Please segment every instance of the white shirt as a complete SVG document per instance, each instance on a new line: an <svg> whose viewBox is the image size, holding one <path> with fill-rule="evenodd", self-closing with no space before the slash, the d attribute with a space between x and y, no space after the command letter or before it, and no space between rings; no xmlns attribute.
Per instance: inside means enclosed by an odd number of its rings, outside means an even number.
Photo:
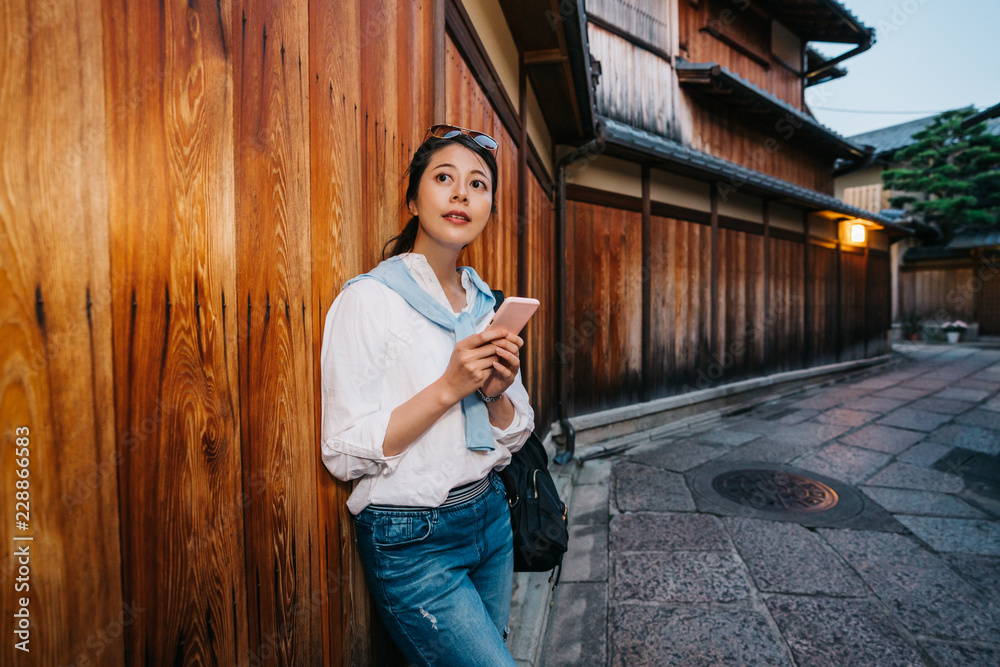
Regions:
<svg viewBox="0 0 1000 667"><path fill-rule="evenodd" d="M443 502L452 488L481 479L491 470L505 467L534 428L534 415L519 372L506 392L516 413L507 429L490 426L497 446L491 451L471 451L466 446L464 418L459 401L398 456L384 456L382 446L392 410L435 381L445 372L456 342L454 333L434 324L410 306L399 294L375 279L362 279L341 290L326 316L321 355L322 400L322 460L333 476L344 481L360 478L346 504L354 515L370 504L436 507ZM399 255L419 286L451 312L455 312L426 257L416 252ZM463 311L471 312L477 290L467 271L461 270L467 303ZM477 334L486 328L493 315L492 309L474 324Z"/></svg>

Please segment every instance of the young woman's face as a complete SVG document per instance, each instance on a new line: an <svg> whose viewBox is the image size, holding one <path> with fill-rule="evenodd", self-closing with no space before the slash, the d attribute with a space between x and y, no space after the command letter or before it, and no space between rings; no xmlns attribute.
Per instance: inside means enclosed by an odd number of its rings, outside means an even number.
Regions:
<svg viewBox="0 0 1000 667"><path fill-rule="evenodd" d="M428 237L424 240L458 251L477 238L489 220L492 208L492 180L489 169L480 157L464 146L452 143L437 151L432 155L419 184L416 201L411 201L409 205L411 213L419 217L419 233Z"/></svg>

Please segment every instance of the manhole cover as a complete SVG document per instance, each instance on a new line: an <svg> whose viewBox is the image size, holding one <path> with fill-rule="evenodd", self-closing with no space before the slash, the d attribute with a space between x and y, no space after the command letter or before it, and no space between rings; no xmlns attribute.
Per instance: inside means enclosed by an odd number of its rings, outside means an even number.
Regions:
<svg viewBox="0 0 1000 667"><path fill-rule="evenodd" d="M742 469L722 473L712 479L712 487L716 493L728 500L762 511L782 513L813 513L826 511L838 504L839 496L830 486L816 480L797 474L775 470L759 469Z"/></svg>

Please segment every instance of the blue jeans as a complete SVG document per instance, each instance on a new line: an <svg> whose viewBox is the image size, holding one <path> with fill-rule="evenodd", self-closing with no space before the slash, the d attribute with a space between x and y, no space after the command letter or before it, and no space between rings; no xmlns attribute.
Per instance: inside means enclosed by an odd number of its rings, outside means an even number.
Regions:
<svg viewBox="0 0 1000 667"><path fill-rule="evenodd" d="M513 572L513 543L508 504L502 481L492 473L490 486L477 497L458 505L441 509L364 509L355 517L356 539L367 581L382 618L397 646L411 663L419 665L450 665L496 667L515 664L504 642L509 612Z"/></svg>

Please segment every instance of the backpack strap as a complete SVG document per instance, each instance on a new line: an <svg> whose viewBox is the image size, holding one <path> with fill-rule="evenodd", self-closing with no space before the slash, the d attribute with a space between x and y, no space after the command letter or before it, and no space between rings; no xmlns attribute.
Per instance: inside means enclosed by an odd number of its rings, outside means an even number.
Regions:
<svg viewBox="0 0 1000 667"><path fill-rule="evenodd" d="M502 290L494 290L490 289L495 299L494 310L495 312L499 310L501 304L503 303L504 297Z"/></svg>

